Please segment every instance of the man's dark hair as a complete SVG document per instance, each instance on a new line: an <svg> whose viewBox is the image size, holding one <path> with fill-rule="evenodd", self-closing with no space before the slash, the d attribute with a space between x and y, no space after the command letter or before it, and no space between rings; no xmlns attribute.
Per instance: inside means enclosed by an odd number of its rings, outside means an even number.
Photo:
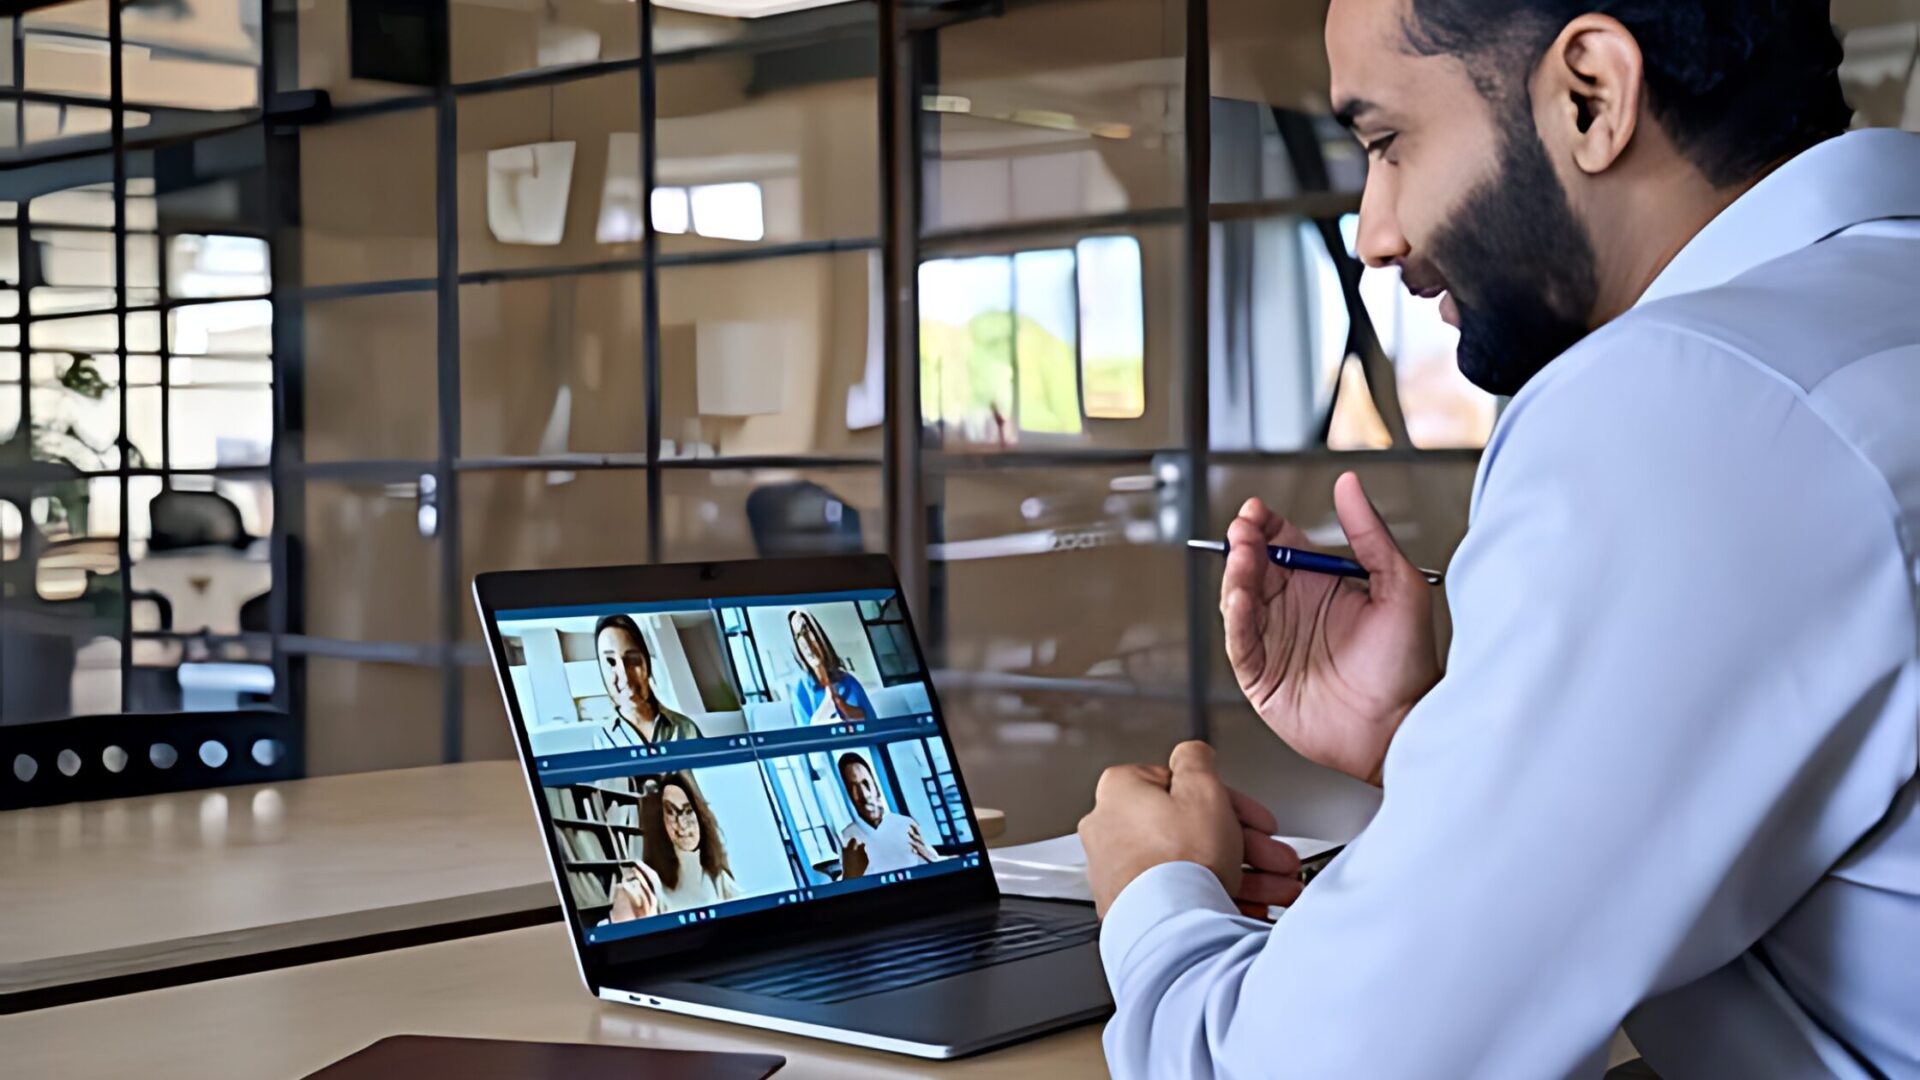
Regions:
<svg viewBox="0 0 1920 1080"><path fill-rule="evenodd" d="M1498 105L1525 90L1535 66L1564 27L1581 14L1598 13L1615 17L1635 36L1643 53L1649 106L1662 127L1712 184L1722 188L1753 178L1768 166L1847 130L1852 118L1838 75L1843 49L1830 21L1830 0L1412 0L1407 37L1416 54L1457 56L1466 61L1482 93Z"/></svg>
<svg viewBox="0 0 1920 1080"><path fill-rule="evenodd" d="M837 766L844 786L851 794L851 785L847 778L849 767L856 766L866 770L871 778L878 784L878 778L872 765L862 755L849 751L842 754L837 761Z"/></svg>

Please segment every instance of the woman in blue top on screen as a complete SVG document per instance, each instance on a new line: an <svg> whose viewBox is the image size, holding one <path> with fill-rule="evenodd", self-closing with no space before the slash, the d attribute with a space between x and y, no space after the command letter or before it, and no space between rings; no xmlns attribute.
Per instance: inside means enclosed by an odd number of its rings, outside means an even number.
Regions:
<svg viewBox="0 0 1920 1080"><path fill-rule="evenodd" d="M694 720L661 704L654 689L651 656L638 624L626 614L604 616L596 623L594 635L597 666L615 712L613 724L595 733L595 749L605 749L652 745L661 742L702 738L702 732Z"/></svg>
<svg viewBox="0 0 1920 1080"><path fill-rule="evenodd" d="M796 660L802 672L794 686L792 707L796 726L876 719L875 712L864 686L851 674L814 616L805 610L793 610L788 618Z"/></svg>

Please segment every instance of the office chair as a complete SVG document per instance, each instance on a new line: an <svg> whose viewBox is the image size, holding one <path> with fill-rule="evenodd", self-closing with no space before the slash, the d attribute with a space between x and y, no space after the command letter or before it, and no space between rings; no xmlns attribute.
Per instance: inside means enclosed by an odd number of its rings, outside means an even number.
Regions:
<svg viewBox="0 0 1920 1080"><path fill-rule="evenodd" d="M757 554L762 558L854 553L864 551L860 513L821 485L808 481L794 481L767 485L754 490L747 499L746 510Z"/></svg>

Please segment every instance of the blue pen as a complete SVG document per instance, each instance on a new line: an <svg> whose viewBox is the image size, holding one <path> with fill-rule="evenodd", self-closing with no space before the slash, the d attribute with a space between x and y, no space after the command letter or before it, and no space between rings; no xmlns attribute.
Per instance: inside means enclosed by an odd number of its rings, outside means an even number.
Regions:
<svg viewBox="0 0 1920 1080"><path fill-rule="evenodd" d="M1273 563L1291 569L1339 577L1366 580L1370 575L1361 564L1349 559L1282 546L1270 546L1268 550ZM1229 554L1230 546L1226 541L1189 540L1187 546L1195 550L1207 551L1222 555ZM1436 571L1423 569L1418 571L1431 586L1444 585L1444 575Z"/></svg>

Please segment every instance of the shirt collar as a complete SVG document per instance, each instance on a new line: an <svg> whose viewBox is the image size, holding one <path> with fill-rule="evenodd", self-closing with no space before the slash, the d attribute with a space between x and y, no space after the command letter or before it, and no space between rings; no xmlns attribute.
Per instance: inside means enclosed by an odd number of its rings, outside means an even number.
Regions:
<svg viewBox="0 0 1920 1080"><path fill-rule="evenodd" d="M1812 147L1775 170L1708 223L1665 268L1635 306L1722 285L1749 270L1819 242L1856 225L1889 218L1920 217L1920 135L1886 128L1850 132Z"/></svg>

